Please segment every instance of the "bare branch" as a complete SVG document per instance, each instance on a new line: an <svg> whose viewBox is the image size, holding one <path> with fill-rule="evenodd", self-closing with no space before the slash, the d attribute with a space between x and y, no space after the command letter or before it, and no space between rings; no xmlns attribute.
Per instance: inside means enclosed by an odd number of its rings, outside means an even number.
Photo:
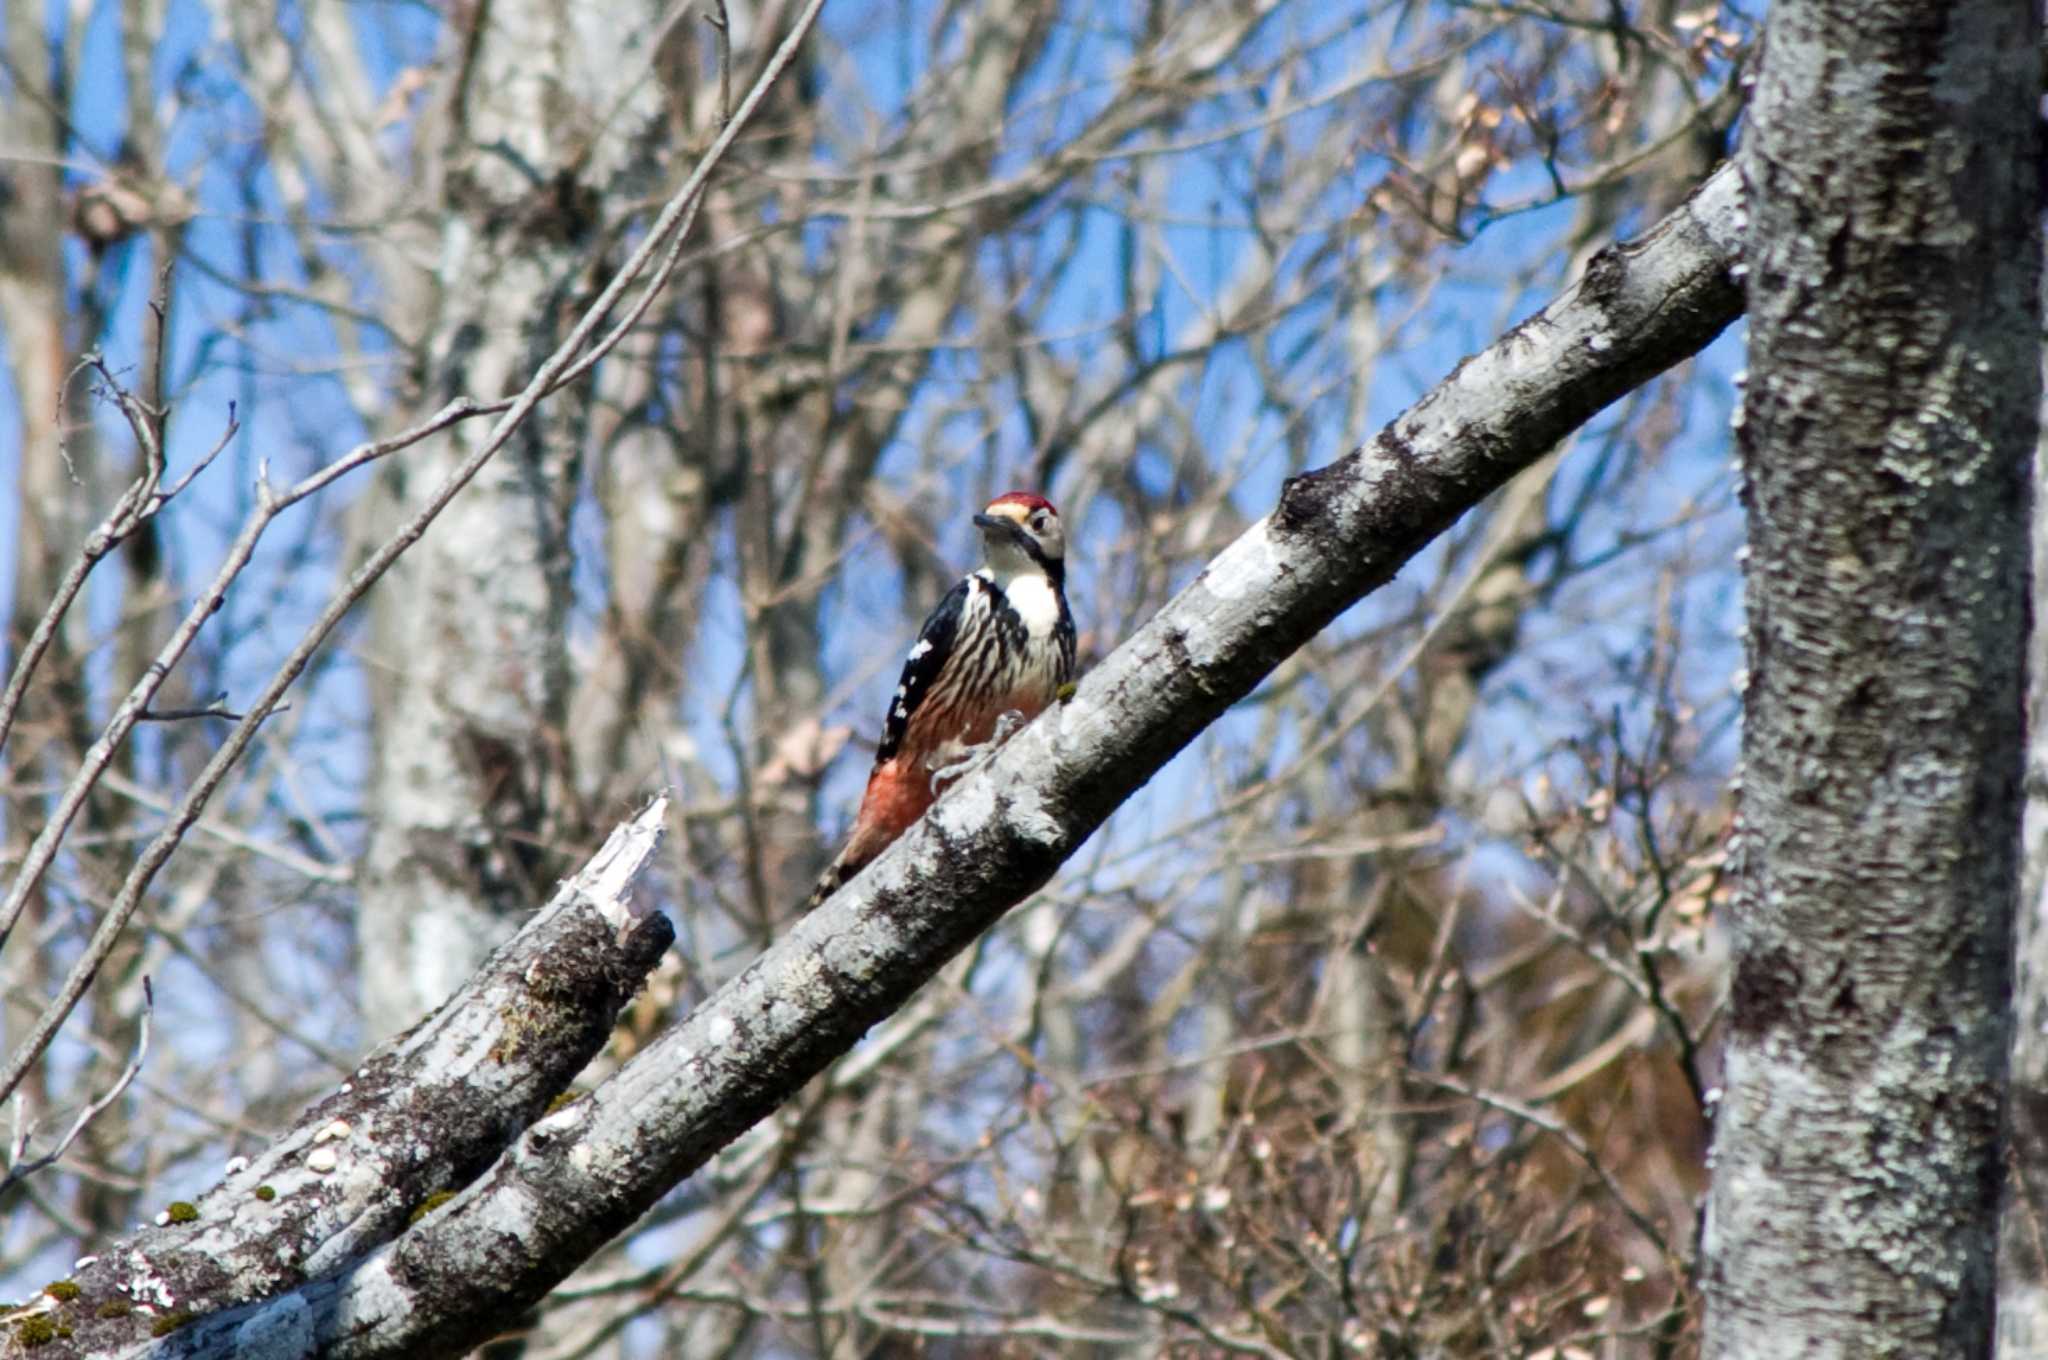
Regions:
<svg viewBox="0 0 2048 1360"><path fill-rule="evenodd" d="M719 103L719 124L722 129L731 121L732 113L731 91L731 30L725 0L710 0L711 10L705 17L707 22L716 32L720 98Z"/></svg>
<svg viewBox="0 0 2048 1360"><path fill-rule="evenodd" d="M14 666L5 694L0 694L0 749L4 749L28 687L67 613L96 565L187 487L214 460L239 431L234 404L230 403L226 426L213 448L167 490L161 489L161 465L155 462L123 492L113 509L90 536L58 586ZM121 388L95 354L80 363L98 370L126 411L134 399ZM0 908L0 946L18 914L18 907L11 912Z"/></svg>
<svg viewBox="0 0 2048 1360"><path fill-rule="evenodd" d="M462 1185L553 1101L605 1042L618 1012L674 938L665 917L637 910L631 899L637 879L656 853L668 804L659 796L614 832L578 873L434 1016L373 1052L340 1087L319 1100L257 1158L236 1160L221 1183L192 1202L190 1211L109 1248L75 1277L86 1298L119 1297L162 1314L203 1307L225 1290L245 1300L311 1275L324 1274L403 1231L423 1200ZM136 1320L114 1319L92 1338L116 1350L136 1340Z"/></svg>
<svg viewBox="0 0 2048 1360"><path fill-rule="evenodd" d="M138 858L81 956L0 1077L0 1100L17 1086L49 1044L116 943L151 882L256 734L331 632L398 557L412 546L453 498L510 439L542 399L585 372L618 342L668 279L711 174L798 50L822 8L823 0L810 0L733 117L664 208L646 237L504 411L485 439L456 467L408 522L361 564L319 614L181 799L169 822ZM154 695L253 554L257 542L278 514L346 472L407 444L388 440L366 445L280 494L259 475L258 502L216 576L89 750L50 821L38 835L0 910L0 948L54 857L70 824ZM603 338L591 344L613 308L658 258L659 264L626 317ZM417 428L411 441L486 408L458 400Z"/></svg>
<svg viewBox="0 0 2048 1360"><path fill-rule="evenodd" d="M1561 1120L1526 1103L1496 1092L1486 1091L1460 1079L1424 1071L1410 1072L1412 1079L1466 1098L1536 1127L1558 1140L1596 1177L1628 1218L1660 1252L1668 1257L1672 1255L1672 1248L1652 1219L1635 1204L1603 1163L1597 1152L1573 1129Z"/></svg>
<svg viewBox="0 0 2048 1360"><path fill-rule="evenodd" d="M208 706L193 708L169 709L146 709L139 716L139 720L147 722L174 722L208 718L235 721L244 721L247 715L232 712L226 708L226 694L218 695ZM273 714L289 710L289 704L281 704L272 710Z"/></svg>
<svg viewBox="0 0 2048 1360"><path fill-rule="evenodd" d="M19 1126L8 1150L8 1172L0 1181L0 1196L17 1183L58 1162L94 1118L121 1097L140 1072L148 1052L154 997L150 978L144 975L142 982L144 1001L136 1046L132 1059L112 1086L103 1094L86 1105L56 1144L44 1155L28 1161L22 1160L34 1130L33 1120ZM18 1092L14 1100L18 1109L20 1097Z"/></svg>
<svg viewBox="0 0 2048 1360"><path fill-rule="evenodd" d="M179 1356L231 1356L241 1340L287 1328L331 1358L455 1354L534 1299L863 1035L1077 848L1104 818L1192 737L1353 601L1385 580L1452 521L1617 396L1703 346L1739 314L1740 294L1728 275L1739 243L1737 179L1725 169L1641 241L1602 252L1575 288L1461 368L1359 452L1288 484L1273 515L1248 530L1150 623L1084 679L1076 695L1035 721L863 874L589 1096L538 1122L489 1172L411 1232L340 1273L255 1306L198 1319L178 1339ZM519 1242L516 1262L500 1246Z"/></svg>

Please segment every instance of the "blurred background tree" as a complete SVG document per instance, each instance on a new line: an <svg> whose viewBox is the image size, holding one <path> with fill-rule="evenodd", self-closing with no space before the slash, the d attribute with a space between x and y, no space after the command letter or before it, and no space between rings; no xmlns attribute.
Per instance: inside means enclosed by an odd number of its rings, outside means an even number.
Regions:
<svg viewBox="0 0 2048 1360"><path fill-rule="evenodd" d="M973 550L966 515L993 491L1044 488L1068 518L1084 658L1111 648L1274 498L1280 479L1348 451L1446 369L1549 297L1601 243L1656 220L1724 154L1752 30L1717 6L1186 3L834 4L721 169L674 284L589 378L559 391L368 598L209 808L14 1109L59 1127L129 1062L149 974L158 998L149 1062L55 1167L0 1202L5 1287L29 1292L84 1248L208 1182L374 1043L430 1010L650 788L678 792L663 897L681 944L621 1049L737 971L787 920L850 817L902 646ZM1714 931L1734 732L1739 528L1727 464L1727 344L1607 414L1286 665L889 1029L562 1289L515 1343L529 1356L1084 1352L1673 1355L1692 1348L1690 1262L1720 964ZM466 394L516 389L632 246L791 24L793 4L106 3L7 9L0 246L11 655L146 452L112 393L156 409L174 475L242 423L212 468L103 566L59 631L6 749L2 854L18 866L64 784L254 504L259 468L291 481ZM396 455L284 514L156 706L234 711L338 585L482 437L472 422ZM0 961L8 1050L42 1013L135 854L220 739L215 717L143 723L92 796Z"/></svg>

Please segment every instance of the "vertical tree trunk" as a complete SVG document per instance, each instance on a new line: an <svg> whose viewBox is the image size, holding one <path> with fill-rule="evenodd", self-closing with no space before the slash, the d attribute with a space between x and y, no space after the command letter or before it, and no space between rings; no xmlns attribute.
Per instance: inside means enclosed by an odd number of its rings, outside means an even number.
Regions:
<svg viewBox="0 0 2048 1360"><path fill-rule="evenodd" d="M557 396L446 513L418 549L403 559L372 604L376 763L369 800L376 814L362 876L358 927L366 1027L374 1037L400 1030L446 997L516 926L521 913L562 872L561 852L579 833L565 804L568 683L569 517L578 486L584 407L577 388ZM591 25L554 0L527 0L476 11L476 33L450 35L454 69L438 154L441 232L439 274L419 318L431 364L420 402L430 409L460 391L488 398L512 388L537 355L554 346L585 285L603 194L638 166L634 129L654 126L663 108L646 82L622 100L610 83L636 68L628 43L653 31L654 18L637 10ZM470 427L393 469L384 489L402 505L427 493L461 460L481 431Z"/></svg>
<svg viewBox="0 0 2048 1360"><path fill-rule="evenodd" d="M13 510L14 571L5 645L9 665L14 664L64 571L66 557L86 532L84 507L74 505L55 413L58 390L75 356L67 333L61 235L63 131L50 113L50 54L33 4L11 0L5 11L6 54L14 88L0 106L0 134L17 155L0 168L0 331L17 413L10 435L19 461ZM16 949L0 964L0 1041L12 1046L33 1022L35 1007L50 988L51 961L41 951ZM0 851L14 864L45 819L43 800L8 790ZM32 725L62 729L62 697L36 695L23 716ZM40 931L49 911L47 887L28 908L31 928ZM46 1106L45 1074L37 1072L24 1093L31 1107ZM35 743L58 769L67 745L44 737ZM22 758L19 737L9 770L40 773L40 761ZM89 430L73 456L91 453Z"/></svg>
<svg viewBox="0 0 2048 1360"><path fill-rule="evenodd" d="M2022 1360L2048 1353L2048 1256L2043 1256L2048 1226L2048 746L2042 738L2048 727L2048 633L2036 625L2029 643L2027 770L2020 895L2017 922L2012 1064L2009 1091L2009 1167L2012 1172L2001 1229L1997 1352L2005 1360ZM2037 502L2032 521L2034 599L2048 598L2048 517ZM2048 459L2048 444L2041 444L2034 455L2037 482Z"/></svg>
<svg viewBox="0 0 2048 1360"><path fill-rule="evenodd" d="M1750 518L1748 679L1731 1026L1704 1259L1708 1356L1985 1356L1990 1348L2020 791L2030 476L2040 386L2035 108L2039 82L2028 11L1994 3L1943 8L1857 0L1791 0L1772 9L1766 61L1743 154L1749 216L1750 385L1739 438Z"/></svg>
<svg viewBox="0 0 2048 1360"><path fill-rule="evenodd" d="M160 214L169 202L141 201L130 218L88 223L92 193L117 182L133 161L154 161L159 138L146 90L131 89L121 138L124 159L81 186L67 185L63 168L76 151L76 132L61 116L76 49L47 35L35 5L9 4L5 22L10 96L0 106L0 141L18 154L0 175L0 326L14 398L14 445L18 458L13 584L4 654L12 665L95 526L136 470L97 433L98 378L76 370L81 358L108 342L105 279L127 273L146 280L177 254L178 220ZM116 593L121 605L113 633L111 680L93 680L89 663L101 640L87 594L65 617L24 704L12 775L34 770L37 777L6 780L2 863L21 850L42 826L50 806L39 784L62 776L96 739L110 689L122 690L142 673L165 632L161 606L174 597L155 525L148 525L98 568L93 591ZM97 1052L53 1092L39 1073L30 1086L31 1104L62 1103L81 1091L108 1086L136 1039L144 942L134 935L124 941L99 972L87 1019ZM117 881L119 871L103 846L120 840L124 806L102 794L86 803L75 857L85 883ZM133 1218L132 1192L112 1177L81 1179L69 1206L79 1220L112 1232ZM116 1169L131 1138L125 1106L105 1109L83 1132L76 1150L89 1165ZM48 992L51 950L19 951L0 973L0 994L36 1005ZM132 0L120 10L122 56L129 60L161 32L161 19L150 0ZM158 322L143 322L142 362L126 376L143 403L161 407ZM29 916L37 935L79 908L67 889L46 883ZM117 756L120 773L135 779L139 752L132 742ZM76 272L66 268L66 244L90 241ZM165 729L162 750L174 749L182 734ZM11 1042L19 1015L0 1017ZM168 683L165 699L181 690L184 675Z"/></svg>

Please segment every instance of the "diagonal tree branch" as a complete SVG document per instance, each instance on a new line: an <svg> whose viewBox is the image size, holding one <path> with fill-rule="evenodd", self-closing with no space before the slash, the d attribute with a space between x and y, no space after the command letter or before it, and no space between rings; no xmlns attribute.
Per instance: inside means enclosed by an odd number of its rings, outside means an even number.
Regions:
<svg viewBox="0 0 2048 1360"><path fill-rule="evenodd" d="M607 1041L614 1019L674 938L665 916L634 912L629 892L657 848L668 803L659 797L613 832L602 849L444 1006L412 1030L386 1043L256 1159L236 1159L221 1183L193 1203L167 1206L157 1222L80 1267L73 1281L80 1293L67 1308L47 1296L30 1308L61 1316L83 1353L116 1354L178 1316L264 1297L339 1268L401 1232L424 1202L471 1179L548 1106ZM101 1311L110 1302L131 1312Z"/></svg>
<svg viewBox="0 0 2048 1360"><path fill-rule="evenodd" d="M1726 167L1641 240L1601 252L1575 287L1453 374L1358 452L1288 483L1278 505L1061 703L960 784L880 861L591 1095L534 1123L481 1178L414 1228L332 1275L253 1306L200 1318L144 1354L224 1357L283 1340L282 1353L352 1358L458 1355L527 1305L902 1004L958 950L1040 883L1169 758L1337 615L1389 578L1434 536L1610 402L1703 347L1740 313L1741 292L1730 276L1742 230L1736 178Z"/></svg>

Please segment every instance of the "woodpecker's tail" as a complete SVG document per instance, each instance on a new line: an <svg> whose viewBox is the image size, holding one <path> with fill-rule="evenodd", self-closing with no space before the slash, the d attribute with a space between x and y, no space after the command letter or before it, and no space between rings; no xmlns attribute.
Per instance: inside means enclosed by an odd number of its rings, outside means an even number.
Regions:
<svg viewBox="0 0 2048 1360"><path fill-rule="evenodd" d="M818 881L803 910L812 911L881 854L930 807L934 799L930 776L923 774L917 763L903 759L891 759L879 762L871 774L855 822L842 849Z"/></svg>
<svg viewBox="0 0 2048 1360"><path fill-rule="evenodd" d="M850 840L848 844L822 873L802 909L805 914L816 909L854 877L874 858L876 852L860 853L863 848L857 840Z"/></svg>
<svg viewBox="0 0 2048 1360"><path fill-rule="evenodd" d="M839 861L835 861L821 875L801 910L807 913L819 907L841 887L852 876Z"/></svg>

